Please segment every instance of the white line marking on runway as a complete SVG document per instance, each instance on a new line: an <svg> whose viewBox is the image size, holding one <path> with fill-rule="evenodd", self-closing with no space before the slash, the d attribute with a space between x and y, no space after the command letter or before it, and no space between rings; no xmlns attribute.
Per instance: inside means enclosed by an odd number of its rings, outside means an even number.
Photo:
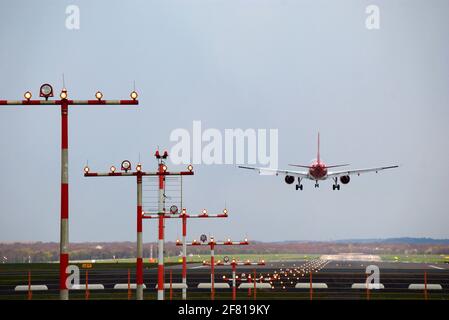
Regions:
<svg viewBox="0 0 449 320"><path fill-rule="evenodd" d="M440 270L445 270L445 268L439 267L433 265L429 265L429 267Z"/></svg>

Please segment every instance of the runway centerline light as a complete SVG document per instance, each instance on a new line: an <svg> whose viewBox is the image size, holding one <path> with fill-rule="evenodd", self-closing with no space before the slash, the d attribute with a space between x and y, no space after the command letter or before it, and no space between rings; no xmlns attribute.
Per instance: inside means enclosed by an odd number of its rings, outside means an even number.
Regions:
<svg viewBox="0 0 449 320"><path fill-rule="evenodd" d="M84 171L86 174L89 173L89 168L90 167L86 166L84 167Z"/></svg>
<svg viewBox="0 0 449 320"><path fill-rule="evenodd" d="M189 171L191 172L193 170L193 166L190 164L190 166L189 164L187 168L188 170Z"/></svg>
<svg viewBox="0 0 449 320"><path fill-rule="evenodd" d="M206 215L207 213L207 209L203 209L202 212L203 215Z"/></svg>
<svg viewBox="0 0 449 320"><path fill-rule="evenodd" d="M228 210L226 208L223 210L223 214L227 215L228 214Z"/></svg>
<svg viewBox="0 0 449 320"><path fill-rule="evenodd" d="M134 100L136 100L138 96L138 93L136 91L132 91L130 94L130 97Z"/></svg>
<svg viewBox="0 0 449 320"><path fill-rule="evenodd" d="M136 169L136 171L140 172L142 168L142 166L139 162L139 164L137 164Z"/></svg>
<svg viewBox="0 0 449 320"><path fill-rule="evenodd" d="M111 166L110 168L110 172L113 173L116 171L116 167L115 166Z"/></svg>
<svg viewBox="0 0 449 320"><path fill-rule="evenodd" d="M163 165L162 168L165 173L167 170L167 166L165 165Z"/></svg>

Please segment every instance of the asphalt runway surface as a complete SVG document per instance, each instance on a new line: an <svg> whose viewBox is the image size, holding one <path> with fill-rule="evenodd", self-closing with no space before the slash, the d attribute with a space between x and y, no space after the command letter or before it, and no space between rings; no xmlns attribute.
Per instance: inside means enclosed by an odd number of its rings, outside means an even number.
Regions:
<svg viewBox="0 0 449 320"><path fill-rule="evenodd" d="M449 299L449 264L437 264L390 262L334 261L317 259L307 261L286 261L268 262L263 266L237 266L237 273L238 277L237 286L243 282L247 283L249 273L252 277L256 271L256 280L271 283L272 289L257 289L257 299L307 299L311 298L310 283L310 273L313 285L326 283L327 288L312 288L312 299L364 299L368 298L391 299ZM89 285L100 284L104 285L104 290L90 290L90 298L107 299L125 299L128 291L114 289L115 284L128 284L128 271L126 267L122 269L119 264L112 269L102 268L102 263L97 263L93 268L88 270ZM28 274L25 268L21 270L3 270L0 275L0 299L19 299L26 296L26 292L15 292L15 285L27 285ZM33 298L57 298L59 282L57 263L52 269L40 268L32 269L32 285L47 285L48 291L41 292L33 291ZM210 289L197 289L198 283L210 283L210 267L194 263L188 265L187 279L188 283L188 298L209 299ZM383 289L373 290L368 290L364 287L357 289L351 288L354 283L365 285L367 278L366 269L370 264L379 267L379 282L383 285ZM154 298L156 293L157 269L146 267L144 271L144 282L146 286L144 292L145 298ZM215 283L221 283L225 282L231 285L231 266L215 266ZM171 272L173 283L181 283L181 265L166 266L165 282L169 283L169 276ZM216 289L216 299L230 299L232 290L228 289ZM249 295L248 289L238 289L238 298L253 298L254 291ZM421 289L408 289L411 284L423 285L427 281L427 292ZM72 290L73 297L83 298L85 290ZM130 274L131 284L135 281L135 271L131 265ZM80 271L80 283L85 284L85 270ZM179 298L181 290L177 289L172 291L175 299ZM294 288L297 283L308 284L301 288ZM440 285L442 289L434 289L434 285ZM169 294L168 288L166 294L167 298Z"/></svg>

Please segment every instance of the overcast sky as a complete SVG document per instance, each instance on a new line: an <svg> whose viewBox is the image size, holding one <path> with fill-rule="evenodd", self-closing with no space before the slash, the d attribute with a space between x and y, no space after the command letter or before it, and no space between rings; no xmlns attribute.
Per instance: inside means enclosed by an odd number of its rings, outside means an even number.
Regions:
<svg viewBox="0 0 449 320"><path fill-rule="evenodd" d="M206 207L210 212L221 211L226 201L230 216L227 220L191 221L188 226L190 239L202 233L225 237L265 240L321 240L410 236L449 238L448 185L449 89L449 1L359 1L228 0L90 1L2 1L0 5L0 99L21 99L25 91L30 90L36 98L40 84L47 82L60 92L63 72L70 98L91 100L97 90L102 90L106 99L127 99L135 81L140 101L140 107L72 107L69 118L70 241L135 241L135 180L131 178L83 178L82 171L87 159L92 171L103 171L127 158L135 165L140 155L145 170L153 170L156 164L153 155L156 147L171 149L170 134L176 127L192 131L193 120L201 120L204 128L279 129L279 165L286 168L288 163L309 163L316 155L316 133L321 132L321 156L329 164L350 163L352 168L383 165L401 164L399 169L355 177L339 191L332 191L332 181L323 182L317 190L312 181L305 181L302 193L284 182L282 177L267 177L229 165L195 165L195 176L184 179L184 203L191 213ZM59 241L60 169L60 111L55 107L4 107L0 107L0 146L3 171L0 182L0 241ZM367 5L380 7L380 30L368 30L365 25ZM80 8L80 30L66 29L66 7L73 4ZM156 222L144 221L144 242L157 240ZM169 220L166 225L167 239L174 240L181 232L179 221ZM171 166L174 171L185 166Z"/></svg>

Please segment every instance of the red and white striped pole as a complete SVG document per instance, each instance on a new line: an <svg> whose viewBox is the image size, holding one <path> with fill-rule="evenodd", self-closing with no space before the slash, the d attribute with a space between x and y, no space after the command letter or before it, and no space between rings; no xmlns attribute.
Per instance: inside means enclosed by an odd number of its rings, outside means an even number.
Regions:
<svg viewBox="0 0 449 320"><path fill-rule="evenodd" d="M235 301L236 299L236 261L233 260L231 264L232 266L232 300Z"/></svg>
<svg viewBox="0 0 449 320"><path fill-rule="evenodd" d="M254 269L254 280L253 278L254 282L254 300L256 300L256 287L257 289L256 282L256 269Z"/></svg>
<svg viewBox="0 0 449 320"><path fill-rule="evenodd" d="M132 299L131 298L131 294L132 296L131 292L130 277L130 269L128 269L127 280L127 288L128 300Z"/></svg>
<svg viewBox="0 0 449 320"><path fill-rule="evenodd" d="M90 292L89 294L88 279L88 271L86 268L85 275L85 300L89 300Z"/></svg>
<svg viewBox="0 0 449 320"><path fill-rule="evenodd" d="M184 285L182 289L182 299L185 300L187 299L187 288L186 290L187 282L187 268L186 264L187 246L186 240L187 224L187 215L185 211L183 209L182 226L182 240L183 246L182 255L182 282Z"/></svg>
<svg viewBox="0 0 449 320"><path fill-rule="evenodd" d="M160 300L164 300L164 252L163 254L164 246L164 220L162 214L159 218L159 222L158 243L158 284L157 299Z"/></svg>
<svg viewBox="0 0 449 320"><path fill-rule="evenodd" d="M165 151L163 156L160 156L157 150L156 157L159 161L158 171L152 172L144 172L140 163L137 166L135 172L128 172L132 165L126 160L122 162L122 169L126 172L116 172L116 168L112 165L110 172L98 173L90 172L89 166L84 168L84 177L106 177L129 176L136 176L137 180L137 252L136 275L136 299L140 300L143 299L143 256L142 233L142 223L143 219L153 218L157 218L159 222L159 229L158 236L159 240L158 247L158 299L163 301L164 297L164 223L166 215L165 210L165 199L164 192L166 175L194 175L191 165L188 171L174 172L167 172L167 168L161 159L166 159L168 156ZM159 180L159 200L158 213L155 215L145 215L142 205L142 176L158 176ZM123 164L127 164L125 169Z"/></svg>
<svg viewBox="0 0 449 320"><path fill-rule="evenodd" d="M232 266L232 300L236 300L236 284L237 280L236 273L236 267L240 265L243 266L256 265L260 266L265 264L264 259L259 262L251 262L248 260L244 262L237 262L234 258L231 262L220 262L220 259L215 265L228 266ZM237 243L233 243L229 241L223 243L226 245L241 245L248 244L247 239L243 242ZM246 280L250 284L252 281L252 277L249 273ZM256 270L254 270L254 289L256 289ZM207 265L208 266L212 264L209 262L203 261L203 265ZM248 289L248 296L251 296L251 286ZM196 241L191 245L199 245ZM215 242L215 245L220 244L219 242ZM229 280L228 278L224 277L222 278ZM243 277L242 279L238 279L243 282ZM256 296L253 297L256 298Z"/></svg>
<svg viewBox="0 0 449 320"><path fill-rule="evenodd" d="M92 173L87 165L84 169L84 176L89 177L106 177L129 176L135 176L136 178L137 191L136 220L137 237L136 242L137 242L136 265L136 300L143 300L143 231L143 225L142 188L142 176L156 175L156 173L141 171L142 167L140 163L137 164L135 172L128 172L131 168L131 163L126 160L122 162L122 168L126 172L115 172L116 169L113 165L108 173ZM127 163L127 168L123 168L124 163Z"/></svg>
<svg viewBox="0 0 449 320"><path fill-rule="evenodd" d="M173 282L172 284L173 279L172 270L170 270L170 277L169 282L170 280L169 287L170 285L169 291L170 289L169 293L169 297L171 301L173 298Z"/></svg>
<svg viewBox="0 0 449 320"><path fill-rule="evenodd" d="M182 290L182 297L184 300L187 299L187 268L186 264L187 252L187 244L186 240L187 226L187 219L194 218L207 218L228 218L228 210L225 208L222 213L218 214L208 214L206 209L203 209L202 213L197 215L193 215L187 214L187 210L183 207L182 213L178 215L168 214L167 213L164 215L164 219L182 219L182 234L183 238L181 243L178 238L177 242L176 240L177 245L183 245L182 252L183 261L182 268L182 283L186 285L184 287ZM149 212L143 212L143 219L160 219L160 214L156 214ZM179 173L182 175L193 174L192 167L188 166L189 171ZM165 175L173 175L173 172L165 172Z"/></svg>
<svg viewBox="0 0 449 320"><path fill-rule="evenodd" d="M225 241L215 241L215 239L211 237L211 240L208 242L199 242L195 240L194 240L186 245L193 246L209 245L211 252L210 262L211 270L211 300L214 300L215 292L214 282L215 278L215 266L214 247L217 245L224 245L228 246L237 245L249 245L248 239L244 239L244 241L234 242L230 240L232 239L228 239ZM176 242L177 247L178 246L183 245L186 242L182 243L178 240ZM227 210L225 209L226 211L224 216L227 216ZM205 216L204 213L203 216Z"/></svg>
<svg viewBox="0 0 449 320"><path fill-rule="evenodd" d="M424 295L426 301L428 299L427 284L427 272L424 272Z"/></svg>
<svg viewBox="0 0 449 320"><path fill-rule="evenodd" d="M139 170L137 173L137 234L137 248L136 271L136 300L143 300L143 250L142 227L142 174Z"/></svg>
<svg viewBox="0 0 449 320"><path fill-rule="evenodd" d="M313 289L312 272L311 270L309 274L310 286L310 300L313 300Z"/></svg>
<svg viewBox="0 0 449 320"><path fill-rule="evenodd" d="M68 163L68 109L69 105L138 105L137 94L134 90L130 95L132 100L102 100L102 94L97 92L95 100L68 100L67 89L62 89L60 96L61 100L48 100L49 97L53 97L53 90L49 84L45 84L41 86L41 98L45 95L45 100L31 100L32 96L30 92L26 92L24 96L26 100L0 100L0 105L55 105L61 105L61 184L60 223L60 252L59 273L60 277L59 281L60 295L60 300L69 300L69 294L66 271L69 263L69 256L68 252L69 240L69 229L68 225L69 207ZM51 93L43 95L42 90L44 86L50 87Z"/></svg>
<svg viewBox="0 0 449 320"><path fill-rule="evenodd" d="M159 179L159 196L158 209L159 219L158 255L158 283L157 300L164 300L164 238L164 217L165 213L164 206L164 189L165 175L163 175L165 166L161 160L158 167ZM159 156L158 151L155 156L157 157Z"/></svg>
<svg viewBox="0 0 449 320"><path fill-rule="evenodd" d="M32 299L31 281L31 271L28 271L28 297L27 295L29 301L30 300Z"/></svg>
<svg viewBox="0 0 449 320"><path fill-rule="evenodd" d="M68 172L68 104L67 99L62 99L61 102L61 198L60 219L61 217L60 226L60 300L69 300L69 293L67 285L67 275L66 271L69 263L69 256L68 252L69 238L68 220L69 212L69 195Z"/></svg>
<svg viewBox="0 0 449 320"><path fill-rule="evenodd" d="M214 245L215 243L213 238L212 238L210 243L211 255L210 260L211 258L211 300L214 300L215 296L215 289L214 285L215 275L215 266L214 249Z"/></svg>

